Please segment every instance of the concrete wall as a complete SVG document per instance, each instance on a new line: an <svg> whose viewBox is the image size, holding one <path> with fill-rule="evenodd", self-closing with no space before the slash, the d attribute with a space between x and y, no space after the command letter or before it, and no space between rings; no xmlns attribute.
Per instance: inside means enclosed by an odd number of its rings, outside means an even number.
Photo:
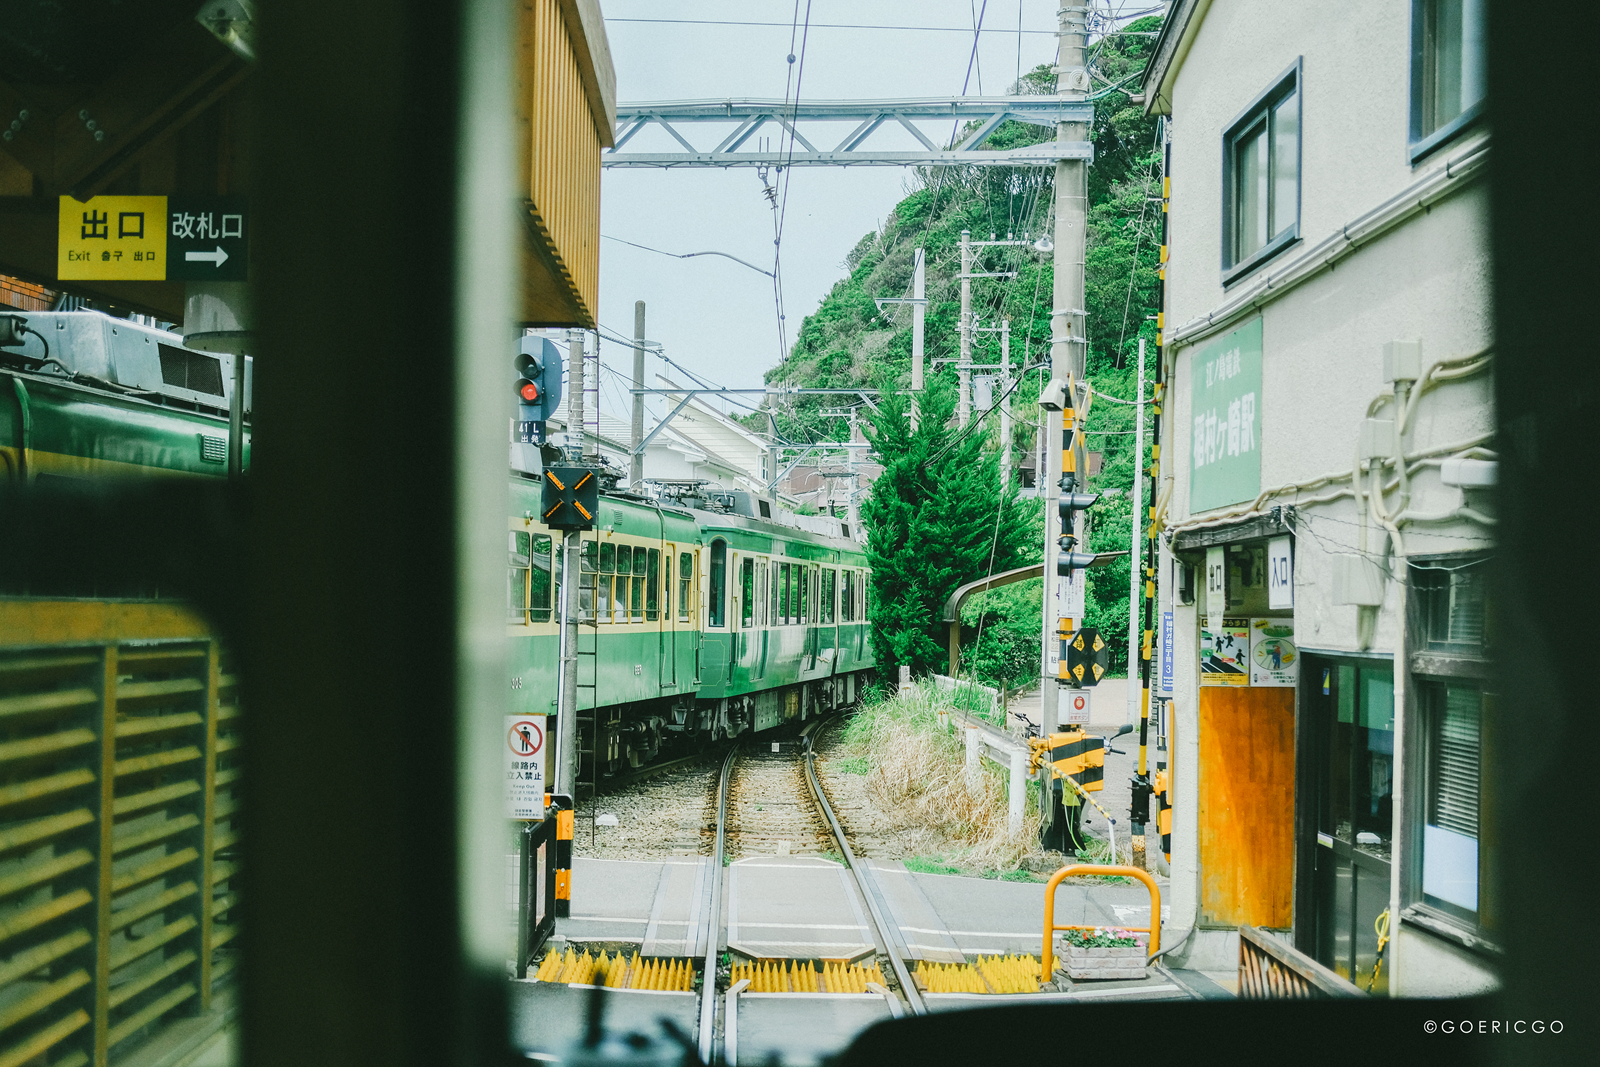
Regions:
<svg viewBox="0 0 1600 1067"><path fill-rule="evenodd" d="M1286 4L1272 0L1215 0L1174 82L1166 331L1181 338L1166 349L1170 401L1163 417L1163 477L1173 479L1168 529L1206 520L1190 511L1192 357L1217 331L1197 335L1196 326L1268 272L1274 274L1359 217L1421 182L1488 136L1472 130L1414 166L1408 159L1410 5L1384 0L1356 0L1343 4ZM1421 341L1422 365L1481 352L1492 343L1486 182L1466 178L1451 193L1307 280L1262 296L1261 485L1263 490L1353 468L1359 426L1383 391L1381 346L1394 340ZM1222 282L1222 133L1243 109L1298 60L1302 63L1300 242L1227 289ZM1195 922L1199 897L1196 812L1199 806L1197 715L1200 608L1173 604L1172 553L1162 551L1161 608L1175 611L1174 812L1171 903L1175 931ZM1354 501L1348 497L1300 510L1295 548L1296 642L1306 648L1357 651L1357 608L1332 603L1332 554L1355 552L1362 539ZM1397 918L1393 962L1397 991L1411 995L1472 991L1493 980L1485 963L1431 936L1404 929ZM1421 399L1404 447L1411 453L1484 435L1494 427L1490 378L1484 376L1443 385ZM1413 555L1484 550L1492 545L1492 529L1459 519L1405 527L1405 549ZM1417 511L1446 512L1464 503L1489 511L1479 492L1444 487L1434 466L1413 479L1411 507ZM1369 652L1393 653L1400 635L1397 583L1389 580ZM1338 488L1337 484L1305 493L1276 496L1263 505L1288 504ZM1380 528L1369 527L1366 547L1381 554L1388 542ZM1405 716L1400 713L1397 746L1407 752ZM1412 845L1396 825L1396 856ZM1396 798L1415 769L1400 767ZM1399 914L1398 873L1391 910ZM1375 413L1391 418L1392 404Z"/></svg>

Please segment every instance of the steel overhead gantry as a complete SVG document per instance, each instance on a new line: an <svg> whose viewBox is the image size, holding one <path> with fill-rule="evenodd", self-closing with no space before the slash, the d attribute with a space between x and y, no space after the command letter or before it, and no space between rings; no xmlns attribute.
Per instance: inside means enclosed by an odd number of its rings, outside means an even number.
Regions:
<svg viewBox="0 0 1600 1067"><path fill-rule="evenodd" d="M981 151L989 136L1007 119L1053 128L1063 122L1088 124L1092 117L1092 103L1053 96L1003 96L870 100L788 101L773 99L723 99L650 102L618 105L615 145L601 155L602 167L715 167L888 165L893 166L979 165L996 166L1044 166L1066 159L1092 160L1091 142L1065 142L1056 140L1005 150ZM799 130L798 124L855 122L855 127L831 149L820 149ZM655 125L681 144L683 152L624 151L624 146L643 130ZM864 145L884 125L898 125L922 144L922 150L878 150ZM736 124L713 149L698 149L676 127L711 123ZM769 122L794 138L788 151L744 150L744 146ZM947 121L980 123L952 148L940 148L946 134L931 136L916 124Z"/></svg>

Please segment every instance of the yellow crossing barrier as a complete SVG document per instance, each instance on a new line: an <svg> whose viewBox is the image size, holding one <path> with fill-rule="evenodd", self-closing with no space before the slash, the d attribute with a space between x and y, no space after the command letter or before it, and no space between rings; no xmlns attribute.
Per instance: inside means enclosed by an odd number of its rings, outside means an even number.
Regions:
<svg viewBox="0 0 1600 1067"><path fill-rule="evenodd" d="M1037 992L1039 988L1037 980L1039 961L1031 955L979 956L975 964L949 964L920 961L915 975L928 993L941 993L1015 994Z"/></svg>
<svg viewBox="0 0 1600 1067"><path fill-rule="evenodd" d="M670 991L692 991L694 976L692 964L687 960L650 958L642 961L636 950L629 959L620 951L613 957L603 952L597 957L568 948L564 954L552 952L545 957L534 976L536 981L562 983L603 985L609 988L625 988Z"/></svg>
<svg viewBox="0 0 1600 1067"><path fill-rule="evenodd" d="M866 966L825 961L820 968L811 961L758 960L747 963L734 963L729 982L749 981L748 993L868 993L867 983L887 986L886 981L876 962Z"/></svg>

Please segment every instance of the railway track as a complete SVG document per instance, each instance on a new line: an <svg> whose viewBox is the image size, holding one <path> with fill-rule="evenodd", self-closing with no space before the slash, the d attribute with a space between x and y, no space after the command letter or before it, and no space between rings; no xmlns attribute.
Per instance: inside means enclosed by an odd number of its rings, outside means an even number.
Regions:
<svg viewBox="0 0 1600 1067"><path fill-rule="evenodd" d="M830 851L841 856L859 899L865 904L876 941L886 949L900 998L914 1015L927 1011L905 960L901 957L871 885L872 872L857 862L852 844L816 774L813 738L831 719L809 725L803 732L799 751L742 755L739 746L731 750L723 762L716 793L712 862L717 870L738 855L774 854L814 855ZM711 1064L715 1043L718 968L727 934L711 939L704 962L700 1004L699 1051L702 1062ZM718 930L724 906L721 879L714 879L708 910Z"/></svg>

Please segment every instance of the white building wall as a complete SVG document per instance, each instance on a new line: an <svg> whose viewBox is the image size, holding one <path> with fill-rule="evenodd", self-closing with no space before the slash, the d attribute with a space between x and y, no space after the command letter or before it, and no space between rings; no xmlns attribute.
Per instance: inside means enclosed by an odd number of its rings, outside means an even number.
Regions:
<svg viewBox="0 0 1600 1067"><path fill-rule="evenodd" d="M1169 398L1163 418L1163 473L1174 481L1166 522L1178 528L1232 511L1190 512L1192 358L1207 341L1250 320L1248 314L1209 329L1205 322L1266 275L1274 275L1369 212L1470 152L1487 134L1472 131L1413 166L1408 157L1410 5L1386 0L1357 0L1341 4L1287 4L1271 0L1218 0L1211 4L1174 85L1166 324ZM1352 470L1360 423L1385 386L1381 346L1395 340L1421 341L1423 365L1482 352L1492 343L1487 187L1480 170L1451 193L1302 283L1262 294L1257 306L1262 320L1261 489ZM1299 59L1302 64L1300 241L1228 288L1222 284L1222 134L1247 106ZM1193 607L1173 603L1172 555L1163 551L1162 609L1174 611L1176 649L1172 927L1191 926L1198 912L1198 615L1204 604L1203 582ZM1355 552L1361 539L1355 502L1346 498L1302 509L1295 546L1296 641L1304 648L1358 651L1357 608L1332 603L1332 553ZM1491 380L1484 375L1435 389L1421 400L1405 444L1409 453L1484 436L1493 429ZM1391 948L1396 990L1412 995L1476 990L1493 981L1487 967L1469 953L1443 949L1437 939L1407 931ZM1407 527L1405 550L1414 555L1488 548L1493 534L1485 526L1459 519ZM1487 502L1443 486L1434 467L1412 480L1412 509L1444 513L1465 502L1486 511ZM1369 652L1393 653L1399 634L1397 584L1389 580ZM1340 488L1337 483L1300 493L1272 496L1262 505L1290 504ZM1379 551L1388 543L1380 528L1369 526L1367 545ZM1398 918L1401 863L1397 863L1390 911ZM1397 748L1407 751L1404 715L1397 708ZM1394 855L1409 847L1397 818ZM1400 811L1405 768L1398 768L1396 812ZM1392 403L1373 413L1392 418Z"/></svg>

